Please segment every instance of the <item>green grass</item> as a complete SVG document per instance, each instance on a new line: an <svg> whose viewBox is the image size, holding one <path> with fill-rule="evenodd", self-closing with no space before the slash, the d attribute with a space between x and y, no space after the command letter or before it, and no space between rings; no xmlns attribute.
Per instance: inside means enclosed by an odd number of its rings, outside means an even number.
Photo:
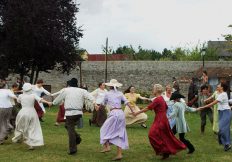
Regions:
<svg viewBox="0 0 232 162"><path fill-rule="evenodd" d="M0 162L39 162L57 162L55 161L64 162L106 162L116 155L116 149L113 145L111 152L103 154L98 152L102 149L99 143L99 128L94 126L90 127L88 124L88 120L92 115L88 113L84 113L84 128L76 130L81 134L82 142L78 147L78 154L73 156L67 155L68 141L67 133L63 125L58 127L54 126L56 115L58 109L54 107L54 108L48 110L44 118L45 122L41 123L45 142L45 146L39 147L32 151L28 150L28 147L24 144L13 144L9 138L3 145L0 145ZM232 156L231 151L227 152L224 152L222 146L218 145L216 137L213 133L211 128L211 124L207 120L207 127L204 135L200 135L200 119L199 114L191 113L185 115L192 132L187 133L186 138L190 140L197 150L193 155L187 155L187 150L181 152L174 156L172 156L166 161L179 162L232 162ZM148 141L148 133L149 129L145 129L138 125L135 125L127 128L130 148L127 150L123 151L123 162L144 162L161 161L160 156L156 156ZM154 112L148 112L149 118L147 124L149 127L152 123L154 118Z"/></svg>

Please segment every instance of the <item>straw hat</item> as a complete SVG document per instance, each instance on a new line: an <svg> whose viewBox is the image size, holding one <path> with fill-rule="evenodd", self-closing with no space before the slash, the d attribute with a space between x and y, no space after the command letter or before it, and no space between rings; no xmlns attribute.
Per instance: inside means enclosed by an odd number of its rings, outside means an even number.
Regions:
<svg viewBox="0 0 232 162"><path fill-rule="evenodd" d="M29 83L25 83L22 88L23 90L23 91L27 92L31 90L32 90L32 85Z"/></svg>
<svg viewBox="0 0 232 162"><path fill-rule="evenodd" d="M115 87L121 87L123 85L120 83L115 79L111 79L109 83L105 83L106 86Z"/></svg>

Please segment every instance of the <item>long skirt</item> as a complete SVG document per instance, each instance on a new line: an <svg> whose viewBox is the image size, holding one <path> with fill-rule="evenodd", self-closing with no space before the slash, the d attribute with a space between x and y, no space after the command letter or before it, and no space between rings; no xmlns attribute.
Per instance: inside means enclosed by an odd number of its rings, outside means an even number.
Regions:
<svg viewBox="0 0 232 162"><path fill-rule="evenodd" d="M30 146L40 146L44 145L44 143L42 131L38 117L36 112L34 108L32 107L30 108L22 108L19 112L16 118L16 122L15 135L12 139L13 142L19 142L20 140L24 140L24 144L25 143Z"/></svg>
<svg viewBox="0 0 232 162"><path fill-rule="evenodd" d="M126 105L124 112L126 120L126 125L138 124L142 124L146 122L148 117L147 116L145 113L140 113L139 115L135 116L133 116L129 107L127 106ZM134 113L135 112L136 112L140 111L139 107L135 106L133 108Z"/></svg>
<svg viewBox="0 0 232 162"><path fill-rule="evenodd" d="M0 108L0 142L3 142L5 137L8 136L13 128L13 127L10 123L11 114L12 112L12 108Z"/></svg>
<svg viewBox="0 0 232 162"><path fill-rule="evenodd" d="M186 148L185 144L178 140L172 132L170 128L168 120L166 116L166 113L161 111L156 114L153 124L152 124L148 134L149 140L151 145L155 151L157 155L170 154L175 154L179 151L186 149Z"/></svg>
<svg viewBox="0 0 232 162"><path fill-rule="evenodd" d="M117 146L123 149L128 149L129 147L127 134L126 129L125 116L123 111L119 109L115 109L111 111L108 118L107 119L104 123L100 130L100 144L105 144L106 142L110 142L109 143Z"/></svg>
<svg viewBox="0 0 232 162"><path fill-rule="evenodd" d="M106 109L104 105L98 105L100 106L98 111L97 112L94 108L93 113L93 114L91 122L94 124L95 124L100 127L100 125L101 127L107 118L107 113Z"/></svg>
<svg viewBox="0 0 232 162"><path fill-rule="evenodd" d="M213 111L213 131L217 133L219 132L218 123L218 108L217 103L215 106L214 104Z"/></svg>
<svg viewBox="0 0 232 162"><path fill-rule="evenodd" d="M231 115L231 110L229 109L227 110L221 110L223 111L219 110L218 113L219 111L219 132L218 134L219 144L226 145L231 144L230 135L230 131Z"/></svg>
<svg viewBox="0 0 232 162"><path fill-rule="evenodd" d="M61 122L65 122L65 111L64 104L63 104L59 106L59 110L57 116L56 122L60 123Z"/></svg>
<svg viewBox="0 0 232 162"><path fill-rule="evenodd" d="M43 108L41 106L37 101L35 101L34 106L35 109L39 118L42 118L44 114Z"/></svg>

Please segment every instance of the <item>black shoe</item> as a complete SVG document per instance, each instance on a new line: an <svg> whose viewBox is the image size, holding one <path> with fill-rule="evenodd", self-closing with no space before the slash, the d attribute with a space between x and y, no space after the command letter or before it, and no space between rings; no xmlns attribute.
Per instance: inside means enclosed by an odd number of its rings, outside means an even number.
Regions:
<svg viewBox="0 0 232 162"><path fill-rule="evenodd" d="M67 154L72 155L74 155L78 152L76 151L71 151Z"/></svg>
<svg viewBox="0 0 232 162"><path fill-rule="evenodd" d="M194 148L190 150L189 151L187 154L191 154L196 150Z"/></svg>
<svg viewBox="0 0 232 162"><path fill-rule="evenodd" d="M41 118L39 118L40 123L41 122L43 122L45 121Z"/></svg>
<svg viewBox="0 0 232 162"><path fill-rule="evenodd" d="M82 139L81 138L79 134L76 138L76 145L80 144Z"/></svg>
<svg viewBox="0 0 232 162"><path fill-rule="evenodd" d="M229 144L227 145L225 145L224 150L225 151L227 151L231 149L231 145Z"/></svg>
<svg viewBox="0 0 232 162"><path fill-rule="evenodd" d="M90 118L89 121L89 126L91 126L92 122Z"/></svg>
<svg viewBox="0 0 232 162"><path fill-rule="evenodd" d="M165 159L169 158L169 154L165 154L167 153L163 154L161 160L165 160Z"/></svg>

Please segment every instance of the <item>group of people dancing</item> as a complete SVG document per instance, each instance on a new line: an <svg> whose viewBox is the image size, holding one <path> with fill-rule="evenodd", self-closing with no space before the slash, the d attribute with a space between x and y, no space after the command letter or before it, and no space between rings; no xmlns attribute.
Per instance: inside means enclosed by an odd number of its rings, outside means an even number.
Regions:
<svg viewBox="0 0 232 162"><path fill-rule="evenodd" d="M52 94L43 88L43 80L38 80L36 86L25 82L22 88L23 94L17 96L10 90L5 88L5 84L0 81L0 144L4 143L10 133L14 128L14 136L11 140L15 143L23 142L27 144L31 150L38 146L44 145L42 130L40 124L43 120L42 118L45 112L42 102L49 106L56 105L62 105L58 116L65 118L65 127L68 133L69 140L69 149L68 154L73 155L77 153L77 145L81 143L81 136L76 132L75 127L82 117L84 104L88 101L92 104L92 108L93 113L92 117L89 121L90 127L92 124L100 127L100 143L103 147L100 153L105 153L111 151L111 145L115 145L117 148L116 156L112 159L114 161L123 159L122 150L129 148L129 144L126 127L135 124L139 124L142 128L147 128L146 122L148 118L146 112L150 110L155 112L155 117L148 134L150 143L156 154L162 156L162 159L166 159L171 155L173 155L182 150L188 149L188 154L192 154L196 149L189 140L185 138L185 134L190 131L189 127L185 118L185 111L193 112L200 111L201 117L201 132L204 132L205 120L205 116L208 114L212 120L212 115L208 111L212 106L217 105L214 111L218 112L218 117L212 122L216 124L218 119L218 127L214 126L214 130L218 135L219 143L223 145L225 151L231 150L230 132L231 110L228 97L226 93L228 86L223 83L218 84L216 92L211 96L208 95L208 87L202 84L201 91L201 95L197 95L199 107L190 107L190 102L185 102L184 97L180 92L177 82L172 86L167 84L165 91L163 86L159 84L154 84L153 89L153 93L154 97L148 98L136 93L134 86L131 86L123 93L118 89L123 85L115 79L111 79L109 83L99 83L98 88L94 91L90 93L86 90L82 88L78 88L78 81L75 77L67 82L67 86L56 93ZM18 113L15 120L15 129L10 123L10 119L12 115L13 104L11 102L15 100L21 104L21 109ZM146 108L140 109L135 102L139 99L150 102ZM58 96L51 102L47 101L40 96L43 93L50 96ZM125 110L122 109L122 103L125 103ZM178 133L179 139L174 135ZM109 89L107 92L105 85Z"/></svg>

